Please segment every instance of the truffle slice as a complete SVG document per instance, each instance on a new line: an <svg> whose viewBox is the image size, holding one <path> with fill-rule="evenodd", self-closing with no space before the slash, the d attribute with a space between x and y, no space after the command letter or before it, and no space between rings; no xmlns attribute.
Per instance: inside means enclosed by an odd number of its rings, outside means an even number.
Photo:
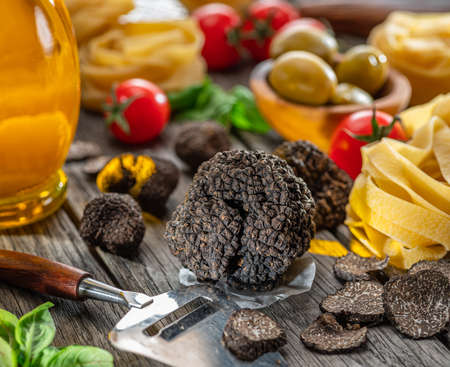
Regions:
<svg viewBox="0 0 450 367"><path fill-rule="evenodd" d="M101 155L102 153L101 149L99 145L93 142L83 141L79 140L75 140L71 145L66 159L68 161L76 161L94 157Z"/></svg>
<svg viewBox="0 0 450 367"><path fill-rule="evenodd" d="M426 260L420 261L416 263L409 269L408 274L415 274L423 270L432 270L440 272L445 276L446 276L450 283L450 261L449 261L445 259L440 259L442 260L434 261L428 261Z"/></svg>
<svg viewBox="0 0 450 367"><path fill-rule="evenodd" d="M337 259L334 265L334 272L337 278L346 281L368 280L372 279L370 273L380 271L386 268L389 261L389 257L385 257L384 259L380 260L375 257L365 258L358 255L350 251L348 254Z"/></svg>
<svg viewBox="0 0 450 367"><path fill-rule="evenodd" d="M283 329L272 319L260 311L248 309L241 309L232 313L224 328L222 339L226 347L238 358L245 361L253 361L262 355L269 352L275 352L280 348L286 344L286 335Z"/></svg>
<svg viewBox="0 0 450 367"><path fill-rule="evenodd" d="M198 281L216 281L223 280L233 287L241 289L266 290L275 287L296 257L301 255L307 251L315 230L313 219L314 203L310 192L305 183L294 175L292 170L285 161L273 155L261 152L237 151L219 152L211 159L201 165L186 195L184 202L179 205L167 225L165 235L173 255L178 257L183 265L196 274Z"/></svg>
<svg viewBox="0 0 450 367"><path fill-rule="evenodd" d="M211 121L204 122L196 122L186 123L179 129L175 143L175 150L178 157L191 167L193 171L197 170L201 163L210 159L217 153L231 149L231 143L227 132L223 125Z"/></svg>
<svg viewBox="0 0 450 367"><path fill-rule="evenodd" d="M384 315L383 296L383 285L374 281L359 281L357 282L349 282L341 289L337 291L334 295L330 295L325 298L320 305L321 311L331 313L339 320L344 323L357 324L367 324L374 325L380 323L383 319Z"/></svg>
<svg viewBox="0 0 450 367"><path fill-rule="evenodd" d="M339 168L326 154L321 151L313 144L307 141L300 140L295 142L285 142L275 149L274 154L286 160L293 169L296 176L302 178L306 183L312 194L316 204L316 213L314 219L318 230L325 228L330 229L344 222L346 215L345 207L348 202L348 198L352 187L353 182L346 172Z"/></svg>
<svg viewBox="0 0 450 367"><path fill-rule="evenodd" d="M109 252L123 256L129 256L134 255L141 242L145 233L145 227L140 208L131 196L124 194L111 193L103 195L90 201L85 208L81 221L80 229L80 233L83 239L91 246L99 246Z"/></svg>
<svg viewBox="0 0 450 367"><path fill-rule="evenodd" d="M329 313L323 314L301 333L300 337L303 343L308 347L324 353L338 353L349 352L359 347L366 342L367 328L365 327L359 328L345 329L338 323L333 315Z"/></svg>
<svg viewBox="0 0 450 367"><path fill-rule="evenodd" d="M444 330L449 320L449 297L450 289L448 280L442 273L431 270L423 270L413 274L408 274L404 276L392 279L384 285L384 303L386 315L393 325L403 334L414 339L427 338L437 334Z"/></svg>

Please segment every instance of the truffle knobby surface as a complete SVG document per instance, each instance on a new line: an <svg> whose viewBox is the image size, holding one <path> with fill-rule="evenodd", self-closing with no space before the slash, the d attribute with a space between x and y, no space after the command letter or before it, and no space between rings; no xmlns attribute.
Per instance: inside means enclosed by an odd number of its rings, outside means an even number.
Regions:
<svg viewBox="0 0 450 367"><path fill-rule="evenodd" d="M235 151L229 151L216 154L212 159L201 165L189 189L184 202L178 206L167 226L165 236L168 241L172 254L178 257L183 265L193 271L200 281L213 281L224 280L234 288L260 290L272 289L276 285L296 257L307 251L315 230L313 221L314 209L314 201L305 183L295 176L286 162L275 156L261 152Z"/></svg>
<svg viewBox="0 0 450 367"><path fill-rule="evenodd" d="M321 151L313 144L307 141L300 140L293 142L285 142L275 149L274 154L286 160L293 169L296 176L302 178L306 183L312 194L316 204L315 222L318 229L326 228L331 229L344 222L346 215L345 206L347 205L349 196L353 182L346 172L339 168L326 154Z"/></svg>

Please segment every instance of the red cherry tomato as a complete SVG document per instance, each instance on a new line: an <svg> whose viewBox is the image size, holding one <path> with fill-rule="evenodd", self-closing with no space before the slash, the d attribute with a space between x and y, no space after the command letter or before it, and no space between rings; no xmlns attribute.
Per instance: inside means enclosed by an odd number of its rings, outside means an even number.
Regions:
<svg viewBox="0 0 450 367"><path fill-rule="evenodd" d="M239 14L232 8L224 4L214 3L199 7L192 15L197 21L205 39L202 54L209 68L218 70L227 68L236 64L241 60L240 55L236 47L237 42L236 32L241 22Z"/></svg>
<svg viewBox="0 0 450 367"><path fill-rule="evenodd" d="M167 96L158 86L146 80L140 79L130 79L119 84L108 98L104 107L106 121L111 131L116 138L127 143L142 143L154 139L160 134L170 117L170 107Z"/></svg>
<svg viewBox="0 0 450 367"><path fill-rule="evenodd" d="M270 44L275 33L286 24L300 17L299 13L295 7L287 2L280 0L260 0L253 3L248 9L249 15L242 28L242 44L250 53L255 60L260 61L264 60L270 57L269 52Z"/></svg>
<svg viewBox="0 0 450 367"><path fill-rule="evenodd" d="M382 131L384 126L389 126L393 121L393 117L386 113L376 110L375 117L379 127L378 134L374 134L372 126L373 111L367 110L354 113L343 119L335 131L332 137L329 155L341 169L345 170L353 180L355 179L361 171L362 163L362 159L360 149L369 142L378 140L384 135ZM395 122L392 129L387 135L390 138L404 141L408 139L402 126L399 122ZM356 137L363 137L366 141L360 140Z"/></svg>
<svg viewBox="0 0 450 367"><path fill-rule="evenodd" d="M323 31L327 31L327 27L325 24L318 20L314 18L306 17L305 17L295 20L294 20L284 25L283 27L279 29L277 33L279 33L292 26L297 26L301 25L307 27L312 27Z"/></svg>

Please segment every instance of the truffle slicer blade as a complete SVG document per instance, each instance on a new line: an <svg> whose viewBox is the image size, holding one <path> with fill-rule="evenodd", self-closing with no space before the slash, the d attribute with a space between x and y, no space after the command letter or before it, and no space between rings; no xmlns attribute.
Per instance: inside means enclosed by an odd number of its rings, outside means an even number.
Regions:
<svg viewBox="0 0 450 367"><path fill-rule="evenodd" d="M196 285L168 292L152 297L153 302L142 309L132 308L119 322L109 334L109 340L118 349L142 355L173 366L218 367L246 366L251 367L287 366L286 362L280 353L267 353L253 362L244 362L239 360L227 350L221 341L223 329L231 313L239 307L225 296L220 290L206 285ZM162 329L154 336L147 336L145 331L170 314L184 306L198 299L206 302L181 318Z"/></svg>

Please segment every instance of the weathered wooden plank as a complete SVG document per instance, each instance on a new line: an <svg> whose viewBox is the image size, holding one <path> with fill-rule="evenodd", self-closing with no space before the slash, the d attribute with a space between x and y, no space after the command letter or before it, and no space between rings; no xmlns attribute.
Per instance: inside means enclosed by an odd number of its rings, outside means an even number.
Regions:
<svg viewBox="0 0 450 367"><path fill-rule="evenodd" d="M48 219L22 228L0 231L0 248L30 253L68 264L90 272L98 280L110 282L108 278L78 234L77 230L63 209ZM127 311L122 307L101 302L87 301L83 303L51 298L55 305L51 312L57 327L55 344L59 346L73 344L92 345L104 348L113 352L118 365L126 365L132 362L140 363L144 366L147 360L125 353L118 353L112 349L107 339L107 334ZM50 298L24 290L13 288L0 282L0 307L18 315L22 315L38 305L48 300Z"/></svg>

